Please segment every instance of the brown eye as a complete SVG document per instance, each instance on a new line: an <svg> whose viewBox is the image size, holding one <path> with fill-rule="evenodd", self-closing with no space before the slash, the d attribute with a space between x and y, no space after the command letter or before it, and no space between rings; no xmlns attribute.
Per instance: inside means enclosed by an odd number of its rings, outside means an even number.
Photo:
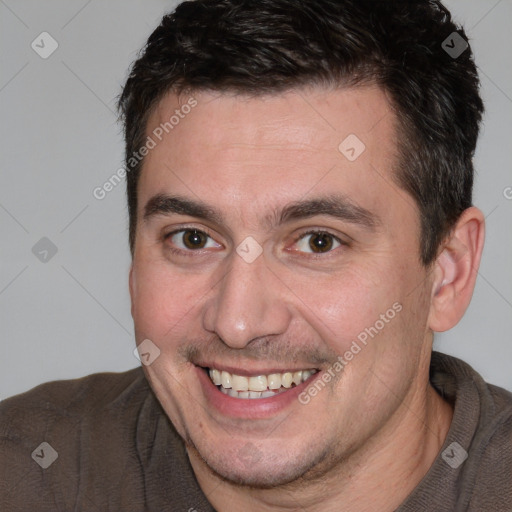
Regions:
<svg viewBox="0 0 512 512"><path fill-rule="evenodd" d="M188 230L183 233L182 237L183 243L187 248L192 249L204 248L207 242L208 237L203 233L199 231L195 230Z"/></svg>
<svg viewBox="0 0 512 512"><path fill-rule="evenodd" d="M182 229L167 236L172 244L179 249L184 250L191 250L208 249L213 248L217 249L221 247L221 245L217 243L205 232L195 229Z"/></svg>
<svg viewBox="0 0 512 512"><path fill-rule="evenodd" d="M315 232L313 233L307 233L300 238L297 242L296 245L298 249L303 252L320 254L329 252L341 245L340 241L333 235L327 232Z"/></svg>
<svg viewBox="0 0 512 512"><path fill-rule="evenodd" d="M332 249L333 243L333 237L325 232L310 236L309 245L312 251L321 253L323 252L327 252Z"/></svg>

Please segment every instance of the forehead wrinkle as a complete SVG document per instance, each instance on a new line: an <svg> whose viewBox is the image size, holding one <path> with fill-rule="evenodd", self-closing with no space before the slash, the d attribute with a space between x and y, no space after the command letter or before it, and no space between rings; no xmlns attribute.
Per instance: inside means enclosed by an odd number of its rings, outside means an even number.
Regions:
<svg viewBox="0 0 512 512"><path fill-rule="evenodd" d="M313 144L292 142L284 140L282 142L264 143L225 142L219 142L213 147L218 147L222 149L237 148L243 149L266 150L264 149L273 150L283 150L296 151L300 150L307 151L313 151L332 150L332 146L328 146L325 148Z"/></svg>

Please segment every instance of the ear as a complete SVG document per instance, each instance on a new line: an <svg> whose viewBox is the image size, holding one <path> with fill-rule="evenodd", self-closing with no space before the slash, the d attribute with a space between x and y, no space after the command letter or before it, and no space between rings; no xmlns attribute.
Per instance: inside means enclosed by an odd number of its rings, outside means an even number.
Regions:
<svg viewBox="0 0 512 512"><path fill-rule="evenodd" d="M134 313L135 293L135 283L134 270L133 261L132 263L129 272L129 290L131 301L131 313L132 317L134 317Z"/></svg>
<svg viewBox="0 0 512 512"><path fill-rule="evenodd" d="M428 326L434 331L440 332L448 330L457 324L464 314L470 302L473 292L483 249L485 228L484 223L484 217L481 211L473 206L463 212L457 223L444 243L434 265L434 277L432 285L431 303Z"/></svg>

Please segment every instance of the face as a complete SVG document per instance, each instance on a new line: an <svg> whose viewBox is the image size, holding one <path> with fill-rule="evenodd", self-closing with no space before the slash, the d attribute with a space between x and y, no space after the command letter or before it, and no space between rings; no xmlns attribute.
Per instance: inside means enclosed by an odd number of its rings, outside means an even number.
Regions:
<svg viewBox="0 0 512 512"><path fill-rule="evenodd" d="M341 463L388 427L403 420L400 401L415 400L427 379L430 336L427 327L431 283L419 259L419 226L417 205L392 179L396 159L396 118L384 94L378 88L316 89L257 98L198 92L192 98L167 95L149 119L147 133L156 143L146 156L139 184L138 224L130 286L137 344L146 340L161 353L144 369L160 402L192 453L198 454L214 472L233 482L265 487L290 482L300 476L317 475ZM173 128L160 128L175 114Z"/></svg>

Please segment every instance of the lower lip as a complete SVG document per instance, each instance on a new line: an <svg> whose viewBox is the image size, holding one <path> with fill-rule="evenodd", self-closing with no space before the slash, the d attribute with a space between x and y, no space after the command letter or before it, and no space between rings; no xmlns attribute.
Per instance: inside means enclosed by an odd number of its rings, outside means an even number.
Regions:
<svg viewBox="0 0 512 512"><path fill-rule="evenodd" d="M284 392L280 392L273 397L254 399L242 399L232 397L221 392L213 383L203 368L196 367L196 371L204 393L209 403L223 415L235 418L252 419L264 419L274 416L286 409L294 403L300 404L298 397L302 391L306 389L322 372L318 372L306 381Z"/></svg>

